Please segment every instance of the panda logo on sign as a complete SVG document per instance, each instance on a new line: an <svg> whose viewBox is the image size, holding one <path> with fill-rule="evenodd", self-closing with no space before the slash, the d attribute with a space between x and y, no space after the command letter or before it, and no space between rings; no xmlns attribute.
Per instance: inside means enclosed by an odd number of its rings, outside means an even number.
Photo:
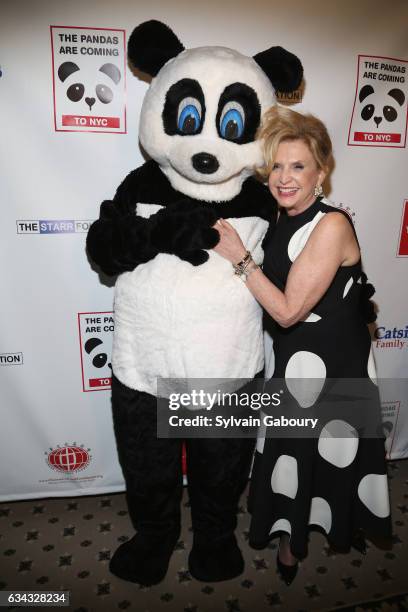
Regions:
<svg viewBox="0 0 408 612"><path fill-rule="evenodd" d="M395 122L399 113L403 106L405 101L405 95L401 89L397 88L390 89L387 93L387 99L383 99L378 105L376 99L371 98L375 91L372 85L366 84L360 89L359 96L360 103L364 105L361 110L360 114L362 119L367 122L371 120L375 123L377 129L383 121L390 123Z"/></svg>
<svg viewBox="0 0 408 612"><path fill-rule="evenodd" d="M61 64L58 69L58 76L61 82L67 84L66 97L70 102L77 103L83 100L91 112L97 100L104 105L110 104L114 98L114 89L113 85L118 85L121 79L121 73L118 67L111 63L105 63L99 69L98 74L101 73L100 78L104 75L108 77L111 82L111 86L105 82L101 82L95 85L93 92L93 86L84 84L83 79L76 73L82 69L75 63L68 61Z"/></svg>
<svg viewBox="0 0 408 612"><path fill-rule="evenodd" d="M88 254L104 273L118 276L115 288L115 324L112 355L112 409L119 457L126 483L129 515L138 533L118 548L110 561L110 571L121 578L146 585L159 583L164 577L180 534L181 465L182 439L157 438L157 398L168 398L171 389L202 383L207 391L222 380L232 392L262 373L264 362L262 339L262 309L241 281L234 274L231 264L212 250L220 238L214 225L218 218L229 219L258 263L263 262L263 240L269 224L276 223L277 206L267 187L254 178L255 169L263 164L262 146L256 136L264 112L276 102L275 91L296 91L304 72L298 58L281 47L273 47L249 57L229 48L215 46L186 49L170 28L155 20L138 25L128 41L128 56L134 67L153 78L143 101L139 125L139 141L150 159L127 176L112 199L102 202L99 219L91 225L87 239ZM243 572L244 562L234 534L239 498L247 482L254 445L254 439L202 439L187 440L187 467L194 539L189 558L190 575L205 582L231 579Z"/></svg>
<svg viewBox="0 0 408 612"><path fill-rule="evenodd" d="M86 341L84 346L86 353L90 356L93 367L100 369L107 365L111 370L111 364L108 360L108 355L103 346L103 342L100 338L92 337ZM97 351L94 349L98 349Z"/></svg>

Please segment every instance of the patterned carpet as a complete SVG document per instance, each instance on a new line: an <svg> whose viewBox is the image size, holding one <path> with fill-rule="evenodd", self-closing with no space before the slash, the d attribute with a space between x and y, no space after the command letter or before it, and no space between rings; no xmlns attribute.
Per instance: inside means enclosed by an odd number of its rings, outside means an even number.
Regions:
<svg viewBox="0 0 408 612"><path fill-rule="evenodd" d="M253 551L247 544L249 517L244 508L246 499L243 495L237 533L246 561L245 573L235 580L213 584L200 583L191 578L187 569L187 558L191 543L190 517L186 490L183 499L183 531L165 580L157 586L146 588L119 580L108 572L108 562L117 545L133 535L123 494L24 501L0 504L0 590L70 590L71 603L68 609L77 612L100 612L122 610L142 612L215 612L307 611L350 610L401 611L408 610L408 460L389 462L389 468L394 532L392 548L382 550L370 545L366 557L354 551L346 555L333 553L320 533L311 533L308 558L301 564L297 578L289 588L277 578L275 568L276 540L264 551Z"/></svg>

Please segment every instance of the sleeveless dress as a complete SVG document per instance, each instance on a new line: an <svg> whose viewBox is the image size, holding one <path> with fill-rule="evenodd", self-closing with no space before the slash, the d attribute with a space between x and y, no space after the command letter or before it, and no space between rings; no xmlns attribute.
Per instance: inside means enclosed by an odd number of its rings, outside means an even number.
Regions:
<svg viewBox="0 0 408 612"><path fill-rule="evenodd" d="M388 487L386 473L384 441L382 437L362 437L341 418L333 418L327 427L334 427L335 435L322 434L311 437L265 437L265 427L259 430L247 507L252 516L248 543L254 548L264 548L272 537L284 531L289 534L292 553L298 558L306 557L309 528L313 526L323 530L330 544L338 550L347 551L362 532L372 537L389 538L391 534ZM305 415L313 401L299 397L293 379L317 379L316 404L321 400L324 384L334 380L359 379L368 387L374 404L373 409L380 414L380 406L369 332L363 314L366 279L360 261L353 266L340 267L327 291L305 319L288 328L282 328L266 314L265 329L274 338L275 368L271 383L280 378L290 403ZM264 273L280 290L284 290L291 266L304 247L315 226L327 214L340 211L319 197L308 209L295 216L288 216L283 210L276 225L265 238Z"/></svg>

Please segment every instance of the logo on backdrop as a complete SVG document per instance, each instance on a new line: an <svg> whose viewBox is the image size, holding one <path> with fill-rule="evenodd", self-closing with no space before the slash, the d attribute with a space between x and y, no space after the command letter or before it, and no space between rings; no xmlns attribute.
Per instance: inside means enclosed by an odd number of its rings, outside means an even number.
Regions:
<svg viewBox="0 0 408 612"><path fill-rule="evenodd" d="M114 321L112 312L89 312L87 313L78 313L78 318L81 364L83 387L84 392L92 391L107 390L111 389L112 370L111 365L112 333L114 329Z"/></svg>
<svg viewBox="0 0 408 612"><path fill-rule="evenodd" d="M16 220L17 234L56 234L79 233L87 233L91 224L93 223L93 220Z"/></svg>
<svg viewBox="0 0 408 612"><path fill-rule="evenodd" d="M360 146L393 147L402 148L406 146L407 123L407 107L408 97L407 72L408 62L403 60L373 56L359 55L358 60L357 81L355 97L348 138L348 144L352 146Z"/></svg>
<svg viewBox="0 0 408 612"><path fill-rule="evenodd" d="M397 256L408 256L408 200L405 200L403 207L401 225L399 241Z"/></svg>
<svg viewBox="0 0 408 612"><path fill-rule="evenodd" d="M0 354L0 366L21 365L23 365L23 354L22 352L19 352L15 353L4 353Z"/></svg>
<svg viewBox="0 0 408 612"><path fill-rule="evenodd" d="M54 106L54 122L56 131L74 131L126 133L126 109L125 105L126 75L125 31L111 29L51 26Z"/></svg>
<svg viewBox="0 0 408 612"><path fill-rule="evenodd" d="M81 471L88 467L92 458L89 451L92 449L85 449L84 445L78 446L75 442L71 445L66 444L63 446L57 445L56 449L50 448L48 452L45 452L47 464L51 469L68 474Z"/></svg>
<svg viewBox="0 0 408 612"><path fill-rule="evenodd" d="M374 332L375 344L376 348L385 349L406 349L408 346L408 324L403 327L398 327L388 328L384 326L378 326Z"/></svg>
<svg viewBox="0 0 408 612"><path fill-rule="evenodd" d="M400 409L401 401L393 401L391 402L383 402L381 406L382 428L385 439L385 444L387 452L387 458L390 458L392 451L398 419Z"/></svg>
<svg viewBox="0 0 408 612"><path fill-rule="evenodd" d="M302 102L303 96L303 90L302 85L300 88L292 92L282 92L276 91L276 100L281 104L289 106Z"/></svg>

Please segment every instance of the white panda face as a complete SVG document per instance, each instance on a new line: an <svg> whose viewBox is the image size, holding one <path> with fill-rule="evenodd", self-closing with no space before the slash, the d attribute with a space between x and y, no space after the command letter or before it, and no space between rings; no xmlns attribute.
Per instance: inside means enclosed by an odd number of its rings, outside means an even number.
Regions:
<svg viewBox="0 0 408 612"><path fill-rule="evenodd" d="M95 65L88 62L81 62L81 66L71 61L61 63L58 69L58 76L61 83L59 87L61 91L61 108L68 113L78 110L83 113L87 112L92 113L97 109L107 105L115 108L112 112L117 113L115 102L116 87L121 80L122 76L118 67L114 64L109 62L99 66L97 71L95 71ZM75 105L79 109L74 109Z"/></svg>
<svg viewBox="0 0 408 612"><path fill-rule="evenodd" d="M400 109L404 111L403 107L405 102L405 94L400 88L393 88L387 91L382 91L377 95L372 85L366 84L360 90L359 95L359 99L362 108L360 114L361 118L366 122L372 121L378 130L380 124L385 120L385 124L397 121ZM387 129L383 124L382 128ZM404 118L404 112L401 113ZM384 92L387 95L384 97Z"/></svg>
<svg viewBox="0 0 408 612"><path fill-rule="evenodd" d="M165 65L153 80L143 102L140 123L140 141L147 153L156 160L169 179L174 188L189 196L209 201L229 200L239 193L243 181L263 163L260 143L254 140L261 116L275 101L274 90L269 79L254 60L233 50L221 47L202 47L184 51Z"/></svg>

